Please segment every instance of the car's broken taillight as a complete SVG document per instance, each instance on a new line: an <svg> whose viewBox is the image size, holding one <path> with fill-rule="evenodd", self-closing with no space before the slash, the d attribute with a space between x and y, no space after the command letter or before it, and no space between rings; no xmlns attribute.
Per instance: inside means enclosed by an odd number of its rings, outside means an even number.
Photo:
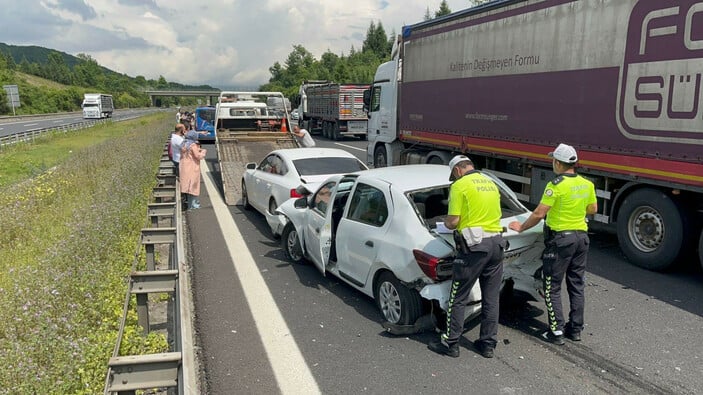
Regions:
<svg viewBox="0 0 703 395"><path fill-rule="evenodd" d="M438 280L437 269L441 259L431 255L421 250L413 249L413 254L417 263L421 269L430 279L434 280Z"/></svg>
<svg viewBox="0 0 703 395"><path fill-rule="evenodd" d="M290 198L299 198L304 196L298 192L296 188L290 190Z"/></svg>

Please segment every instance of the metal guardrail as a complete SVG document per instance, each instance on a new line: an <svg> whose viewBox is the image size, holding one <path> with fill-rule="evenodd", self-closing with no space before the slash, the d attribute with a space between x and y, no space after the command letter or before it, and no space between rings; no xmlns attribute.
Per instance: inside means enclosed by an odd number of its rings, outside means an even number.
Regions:
<svg viewBox="0 0 703 395"><path fill-rule="evenodd" d="M49 113L37 114L15 115L0 116L0 122L7 121L21 120L28 119L36 119L51 118L57 116L64 116L68 114L74 114L78 115L82 114L82 111L76 111L72 112Z"/></svg>
<svg viewBox="0 0 703 395"><path fill-rule="evenodd" d="M193 338L192 301L190 297L189 277L184 244L181 203L178 183L165 147L157 177L158 181L152 195L156 202L148 205L147 212L149 228L144 228L137 247L124 304L123 315L116 344L108 364L104 393L134 394L138 390L161 388L177 388L178 394L198 394ZM148 297L149 293L172 293L174 301L172 305L173 318L168 326L169 338L173 339L173 350L165 353L141 355L120 356L119 351L132 295L136 295L136 308L139 324L146 334L150 331ZM168 245L168 269L157 269L155 259L155 245ZM137 271L138 256L143 245L146 253L146 271ZM159 227L159 223L170 218L167 226Z"/></svg>

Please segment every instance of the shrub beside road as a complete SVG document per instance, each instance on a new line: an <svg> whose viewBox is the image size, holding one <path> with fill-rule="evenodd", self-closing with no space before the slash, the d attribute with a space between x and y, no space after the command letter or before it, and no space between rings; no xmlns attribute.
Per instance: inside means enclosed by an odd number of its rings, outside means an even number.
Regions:
<svg viewBox="0 0 703 395"><path fill-rule="evenodd" d="M0 152L0 204L3 208L0 220L0 330L0 393L99 393L103 391L107 362L115 345L127 286L126 279L133 261L140 232L146 221L146 207L149 202L164 145L173 126L170 114L158 114L136 120L109 124L43 139L33 144L21 144ZM121 355L164 352L168 347L165 337L155 332L143 338L135 314L130 316L122 343Z"/></svg>

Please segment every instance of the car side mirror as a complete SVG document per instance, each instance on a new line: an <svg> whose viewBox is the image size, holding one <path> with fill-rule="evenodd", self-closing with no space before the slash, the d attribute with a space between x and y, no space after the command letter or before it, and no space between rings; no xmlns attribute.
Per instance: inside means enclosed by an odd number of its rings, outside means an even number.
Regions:
<svg viewBox="0 0 703 395"><path fill-rule="evenodd" d="M307 208L307 197L303 197L296 199L294 202L294 207L300 209Z"/></svg>
<svg viewBox="0 0 703 395"><path fill-rule="evenodd" d="M246 169L248 169L252 170L256 169L256 165L257 166L255 162L251 162L246 164Z"/></svg>

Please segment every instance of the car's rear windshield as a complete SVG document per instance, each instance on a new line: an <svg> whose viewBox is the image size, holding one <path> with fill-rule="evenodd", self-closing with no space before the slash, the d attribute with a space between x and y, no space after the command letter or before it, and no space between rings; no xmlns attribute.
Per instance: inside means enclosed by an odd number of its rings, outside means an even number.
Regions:
<svg viewBox="0 0 703 395"><path fill-rule="evenodd" d="M443 221L448 212L448 206L449 186L431 188L407 192L406 195L413 204L420 216L430 227L434 227L435 223ZM500 202L502 214L502 218L506 218L524 213L528 211L518 202L504 190L502 185L499 185L501 196Z"/></svg>
<svg viewBox="0 0 703 395"><path fill-rule="evenodd" d="M294 160L293 162L296 169L301 176L347 173L350 173L365 169L364 165L358 160L354 158L336 157L324 157L322 158L310 158Z"/></svg>

